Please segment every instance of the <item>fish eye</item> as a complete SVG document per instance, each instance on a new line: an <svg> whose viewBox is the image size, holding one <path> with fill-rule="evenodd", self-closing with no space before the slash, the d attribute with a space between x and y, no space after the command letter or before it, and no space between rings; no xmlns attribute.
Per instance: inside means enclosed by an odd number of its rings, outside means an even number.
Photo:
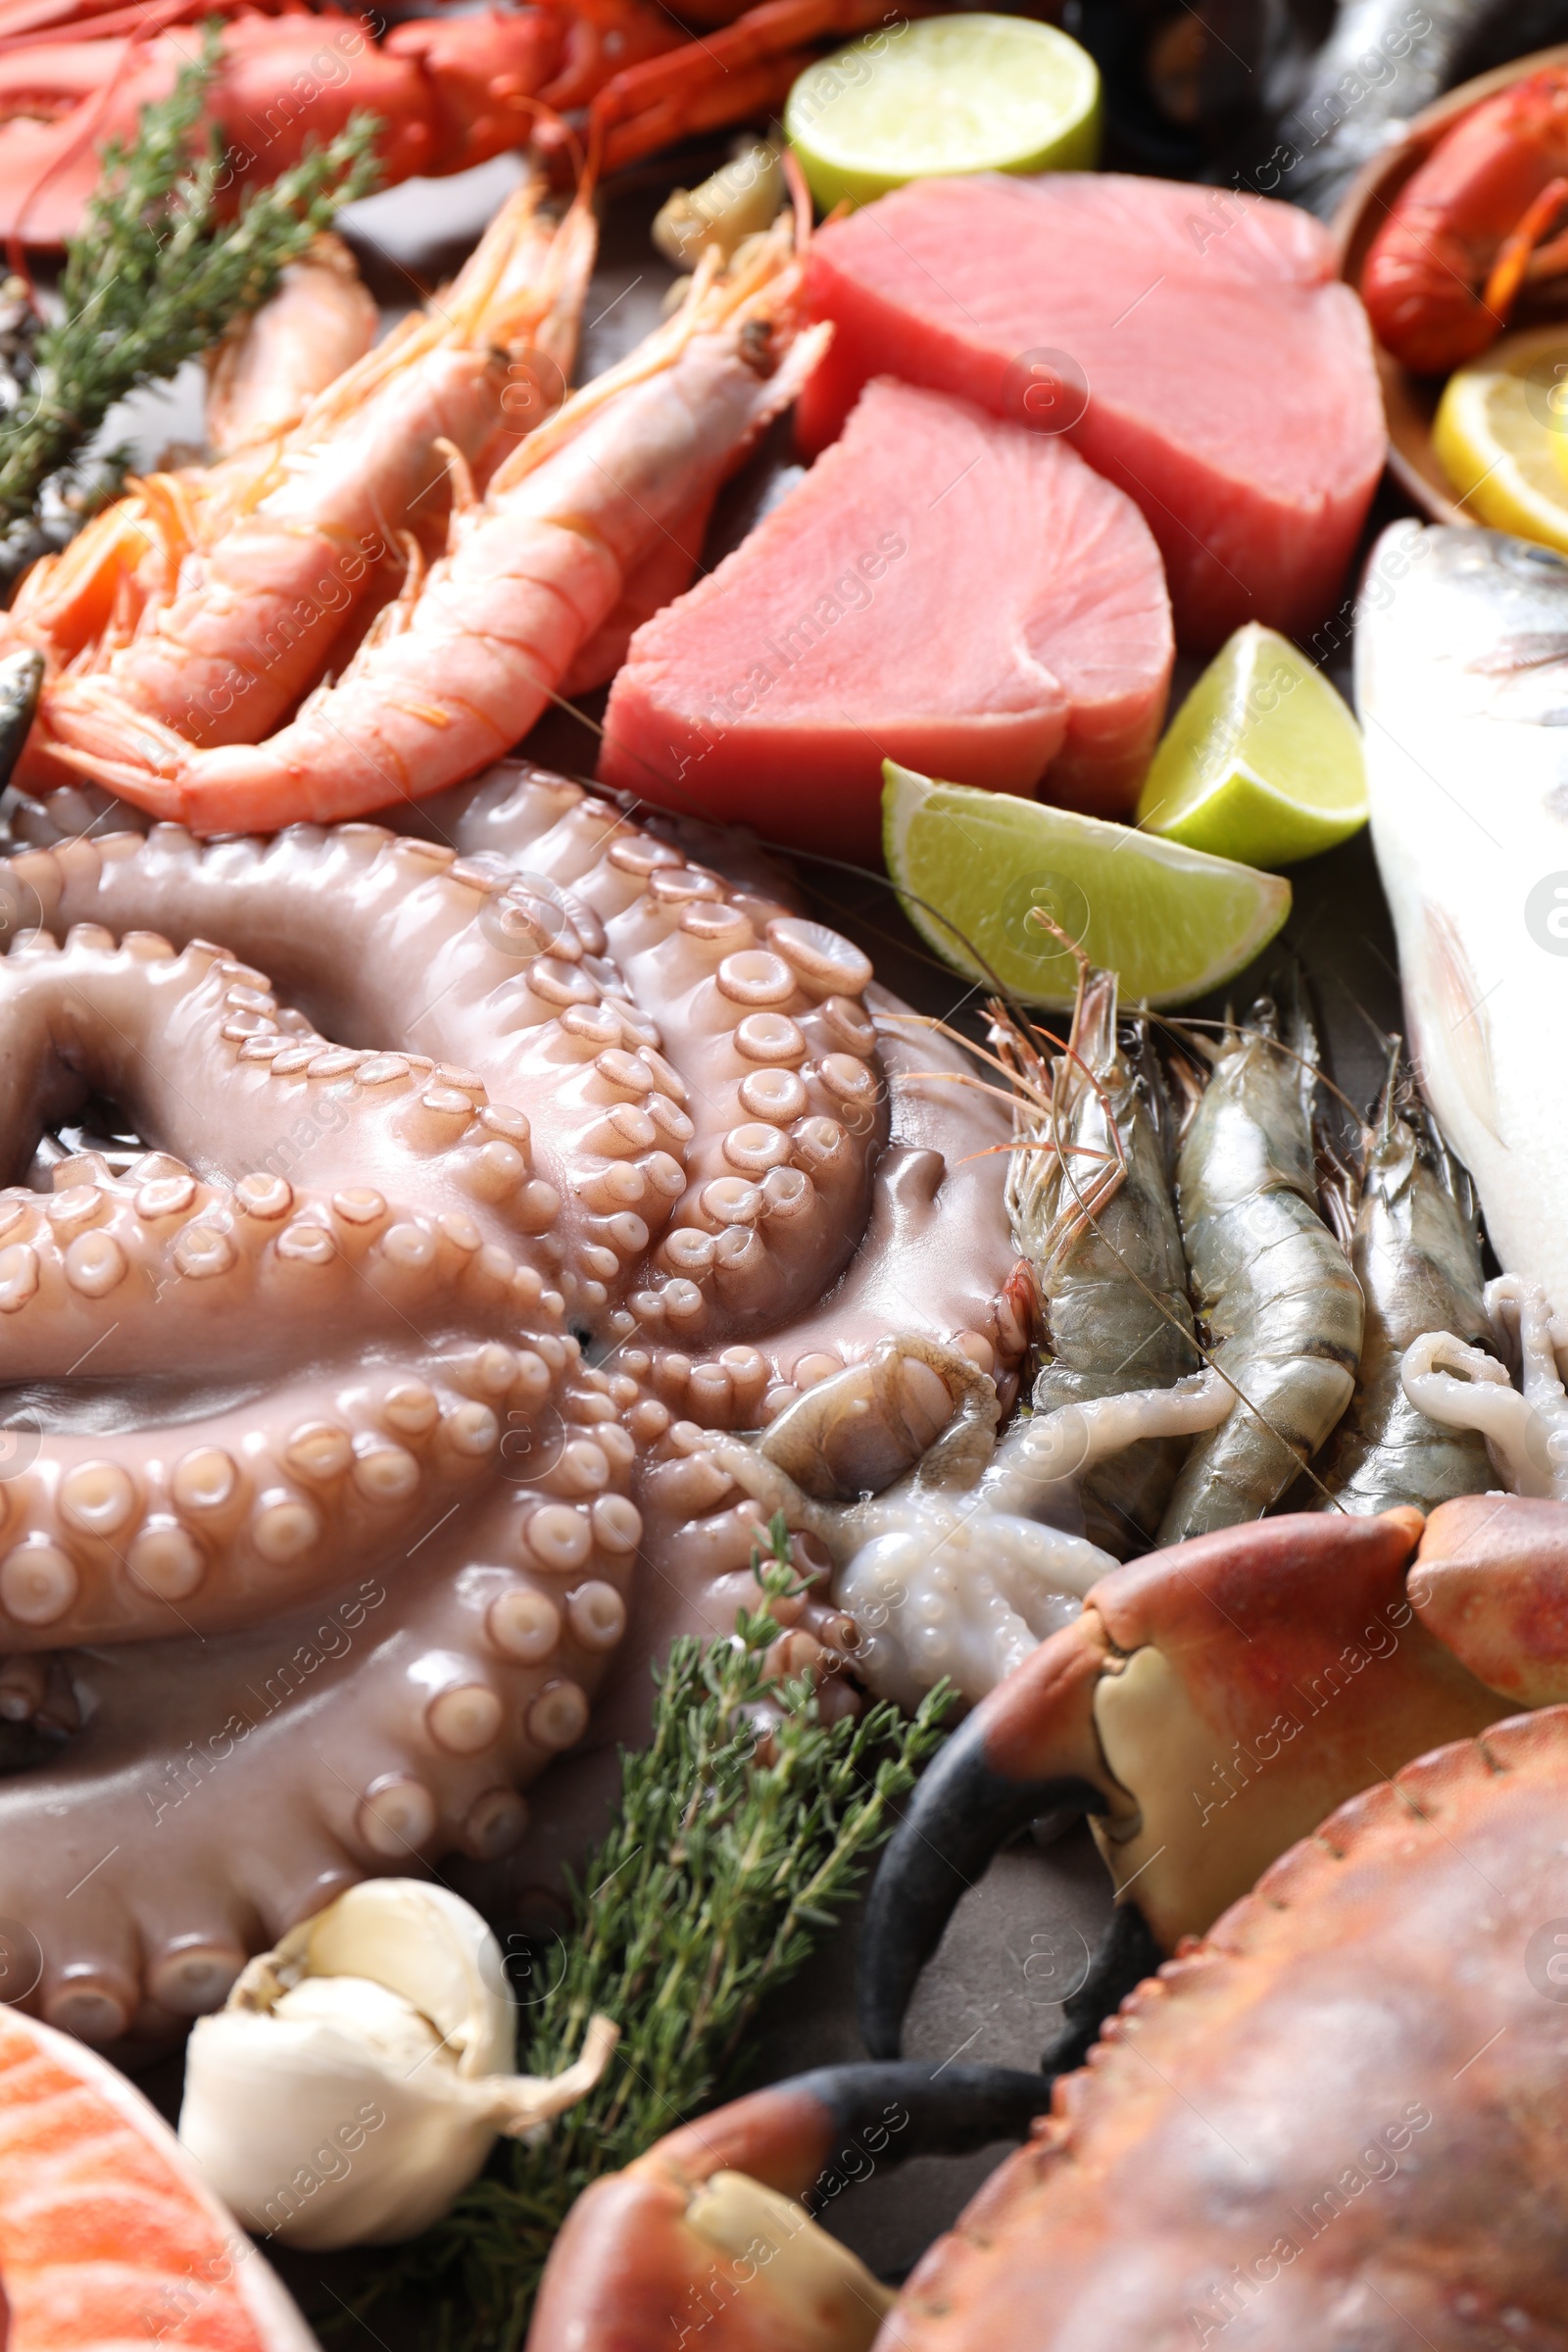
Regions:
<svg viewBox="0 0 1568 2352"><path fill-rule="evenodd" d="M1558 553L1543 545L1505 537L1501 542L1498 552L1504 564L1518 569L1549 568L1559 572L1568 570L1568 564Z"/></svg>

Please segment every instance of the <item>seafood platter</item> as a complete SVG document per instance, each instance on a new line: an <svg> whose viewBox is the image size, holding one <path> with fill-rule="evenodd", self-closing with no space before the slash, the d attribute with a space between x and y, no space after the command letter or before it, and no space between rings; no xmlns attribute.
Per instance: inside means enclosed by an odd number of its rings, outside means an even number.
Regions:
<svg viewBox="0 0 1568 2352"><path fill-rule="evenodd" d="M386 2352L1174 2352L1174 2346L1568 2352L1568 10L1472 5L899 7L886 0L555 0L385 19L264 0L0 0L0 2344L10 2352L299 2352L368 2336Z"/></svg>

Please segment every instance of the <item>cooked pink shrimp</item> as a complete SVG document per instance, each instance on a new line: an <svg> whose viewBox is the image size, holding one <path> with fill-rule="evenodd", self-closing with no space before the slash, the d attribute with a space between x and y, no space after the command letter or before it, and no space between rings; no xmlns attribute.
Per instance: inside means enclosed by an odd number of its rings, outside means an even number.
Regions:
<svg viewBox="0 0 1568 2352"><path fill-rule="evenodd" d="M304 255L284 268L275 293L222 341L212 358L205 413L208 446L217 458L274 439L294 428L312 400L368 352L376 340L379 314L348 248L332 231L322 231Z"/></svg>
<svg viewBox="0 0 1568 2352"><path fill-rule="evenodd" d="M139 486L146 535L169 584L140 611L123 642L113 626L46 689L28 754L29 765L100 742L100 697L172 730L190 746L261 740L353 645L368 599L413 559L407 536L441 536L452 453L483 480L544 413L538 377L569 370L596 240L591 213L580 201L558 226L540 216L537 181L508 200L449 292L331 383L261 463L247 451L198 476L155 477ZM49 580L41 580L20 599L14 617L25 638L49 651Z"/></svg>
<svg viewBox="0 0 1568 2352"><path fill-rule="evenodd" d="M70 764L150 810L205 833L273 829L293 822L348 819L401 798L419 799L473 774L518 741L665 535L730 469L758 432L791 401L825 341L825 329L794 337L798 275L784 220L726 279L702 269L684 307L626 361L578 394L496 472L486 497L454 515L450 547L417 591L381 613L339 681L318 690L270 742L201 750L137 712L107 679L83 679L74 695L70 743L60 751Z"/></svg>

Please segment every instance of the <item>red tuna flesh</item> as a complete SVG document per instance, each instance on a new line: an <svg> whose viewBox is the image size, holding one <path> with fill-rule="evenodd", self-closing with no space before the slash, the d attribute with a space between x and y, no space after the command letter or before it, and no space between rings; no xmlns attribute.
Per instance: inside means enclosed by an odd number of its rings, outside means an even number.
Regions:
<svg viewBox="0 0 1568 2352"><path fill-rule="evenodd" d="M1266 199L1121 175L1054 173L1030 179L999 175L916 182L825 228L812 242L805 275L807 316L834 321L834 343L804 394L798 416L803 447L815 451L836 435L866 379L882 372L958 394L1039 429L1066 429L1084 458L1138 502L1163 553L1180 642L1205 652L1250 619L1300 636L1321 622L1339 591L1384 461L1385 427L1368 328L1357 297L1338 279L1331 238L1307 213Z"/></svg>
<svg viewBox="0 0 1568 2352"><path fill-rule="evenodd" d="M879 854L881 762L885 756L950 780L1030 796L1044 773L1044 798L1102 814L1124 814L1133 805L1163 716L1174 646L1158 551L1137 509L1059 439L1039 436L941 395L883 378L867 385L841 437L717 569L636 632L607 709L599 777L674 808L755 825L766 839L873 861Z"/></svg>

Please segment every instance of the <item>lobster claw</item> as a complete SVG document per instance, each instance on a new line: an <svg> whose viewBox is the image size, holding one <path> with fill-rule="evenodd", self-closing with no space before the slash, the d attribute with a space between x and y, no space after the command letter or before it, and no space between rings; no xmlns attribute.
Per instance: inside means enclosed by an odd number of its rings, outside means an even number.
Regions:
<svg viewBox="0 0 1568 2352"><path fill-rule="evenodd" d="M1050 1807L1079 1801L1090 1814L1123 1909L1068 2022L1080 2030L1188 1934L1202 1934L1282 1851L1340 1803L1430 1747L1474 1735L1507 1711L1482 1649L1505 1647L1531 1604L1522 1562L1540 1562L1542 1528L1535 1523L1490 1538L1496 1559L1482 1558L1476 1527L1520 1507L1512 1497L1445 1506L1473 1537L1471 1568L1495 1587L1507 1544L1511 1568L1478 1619L1473 1578L1435 1516L1417 1576L1405 1584L1423 1522L1408 1508L1367 1518L1316 1512L1241 1525L1156 1552L1102 1578L1086 1596L1083 1615L1034 1653L973 1712L920 1784L873 1883L861 1951L861 2031L878 2054L894 2049L908 1997L953 1907L1005 1837ZM1568 1681L1568 1620L1544 1639ZM1045 2060L1057 2070L1077 2052L1061 2043Z"/></svg>
<svg viewBox="0 0 1568 2352"><path fill-rule="evenodd" d="M1004 2137L1021 2137L1052 2095L1043 2078L999 2067L872 2064L821 2069L750 2095L666 2136L622 2173L597 2181L579 2198L551 2250L528 2341L529 2352L670 2352L701 2337L705 2352L867 2352L894 2298L852 2253L818 2226L798 2199L814 2187L819 2202L858 2177L917 2155L969 2153Z"/></svg>

